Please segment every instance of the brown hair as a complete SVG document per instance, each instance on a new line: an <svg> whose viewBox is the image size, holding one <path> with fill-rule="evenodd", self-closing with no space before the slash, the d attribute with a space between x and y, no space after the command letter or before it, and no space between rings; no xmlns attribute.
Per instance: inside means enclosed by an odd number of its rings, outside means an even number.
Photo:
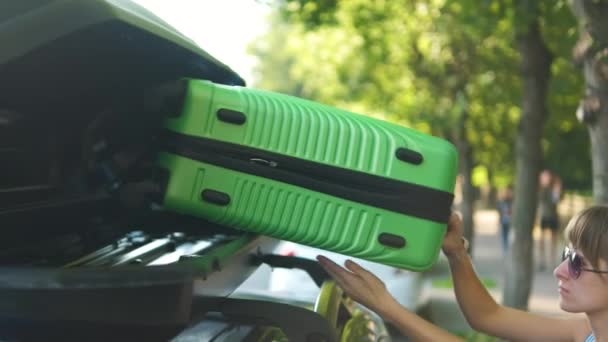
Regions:
<svg viewBox="0 0 608 342"><path fill-rule="evenodd" d="M591 264L597 270L600 258L608 262L608 207L604 206L592 206L576 214L569 222L565 230L566 239L571 243L574 248L582 251L585 257Z"/></svg>

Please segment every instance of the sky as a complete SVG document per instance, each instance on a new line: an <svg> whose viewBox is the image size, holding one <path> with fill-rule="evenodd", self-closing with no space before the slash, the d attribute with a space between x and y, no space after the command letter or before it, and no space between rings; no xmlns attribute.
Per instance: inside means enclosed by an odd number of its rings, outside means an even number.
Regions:
<svg viewBox="0 0 608 342"><path fill-rule="evenodd" d="M204 50L228 66L242 76L248 84L253 83L252 70L256 59L246 53L247 44L266 30L266 16L269 11L269 6L253 0L133 0L154 13L196 43Z"/></svg>

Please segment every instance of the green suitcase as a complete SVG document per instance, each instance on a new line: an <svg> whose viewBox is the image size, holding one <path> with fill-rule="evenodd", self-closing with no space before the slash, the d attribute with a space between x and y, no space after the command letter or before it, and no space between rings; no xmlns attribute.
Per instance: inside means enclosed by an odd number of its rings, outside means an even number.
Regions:
<svg viewBox="0 0 608 342"><path fill-rule="evenodd" d="M235 86L227 86L199 80L182 80L166 98L167 130L158 164L167 171L163 205L166 209L200 217L220 224L402 268L419 271L429 269L437 259L450 212L457 169L457 154L450 142L394 124L286 95Z"/></svg>

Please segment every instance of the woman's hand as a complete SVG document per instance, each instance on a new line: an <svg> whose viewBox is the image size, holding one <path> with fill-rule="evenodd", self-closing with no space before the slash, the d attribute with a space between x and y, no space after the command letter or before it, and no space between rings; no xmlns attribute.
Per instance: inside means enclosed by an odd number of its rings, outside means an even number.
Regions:
<svg viewBox="0 0 608 342"><path fill-rule="evenodd" d="M463 251L466 252L467 246L465 246L465 240L463 240L463 233L462 220L459 213L455 212L452 212L449 219L447 226L447 231L443 241L442 249L446 256L451 257L449 256L455 255Z"/></svg>
<svg viewBox="0 0 608 342"><path fill-rule="evenodd" d="M334 262L323 256L319 255L317 259L321 265L332 277L341 288L354 300L374 311L381 315L383 314L383 309L389 308L393 304L397 302L387 290L385 285L379 278L356 263L350 260L345 261L345 269Z"/></svg>
<svg viewBox="0 0 608 342"><path fill-rule="evenodd" d="M386 321L390 322L401 331L402 334L409 337L413 340L420 341L444 341L449 342L462 340L402 307L390 294L387 290L385 284L376 276L351 260L346 260L345 265L346 269L342 267L330 260L322 256L317 256L317 259L322 266L335 280L338 285L354 300L367 307L378 314Z"/></svg>

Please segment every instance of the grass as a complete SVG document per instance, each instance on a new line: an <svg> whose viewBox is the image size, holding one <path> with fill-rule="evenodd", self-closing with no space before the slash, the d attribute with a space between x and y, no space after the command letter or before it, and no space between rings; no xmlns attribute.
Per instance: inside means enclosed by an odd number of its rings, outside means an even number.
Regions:
<svg viewBox="0 0 608 342"><path fill-rule="evenodd" d="M490 336L475 332L467 332L465 333L457 334L457 335L466 339L466 341L471 342L501 342L502 340L498 338Z"/></svg>
<svg viewBox="0 0 608 342"><path fill-rule="evenodd" d="M453 288L453 283L451 278L441 278L437 279L433 279L432 282L432 287L434 288L445 289L449 289ZM495 280L490 278L481 278L480 280L485 287L489 289L493 289L496 288L497 284Z"/></svg>

